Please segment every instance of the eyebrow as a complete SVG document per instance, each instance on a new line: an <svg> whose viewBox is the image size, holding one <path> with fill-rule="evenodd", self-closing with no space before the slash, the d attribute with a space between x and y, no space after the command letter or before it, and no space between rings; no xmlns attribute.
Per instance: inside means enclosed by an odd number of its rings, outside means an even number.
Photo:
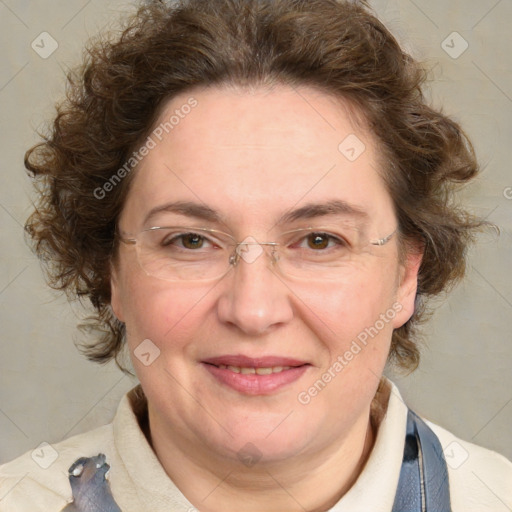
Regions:
<svg viewBox="0 0 512 512"><path fill-rule="evenodd" d="M309 203L299 208L288 211L277 220L276 224L281 225L304 219L310 219L327 216L347 216L357 218L364 222L369 219L368 213L360 207L347 202L343 200L336 199L321 203ZM225 223L224 218L215 210L206 205L188 201L177 201L158 206L150 210L146 216L144 221L144 225L153 217L160 213L166 212L173 213L198 219L210 222Z"/></svg>
<svg viewBox="0 0 512 512"><path fill-rule="evenodd" d="M158 214L164 212L174 213L207 221L220 223L222 220L219 214L214 210L206 205L201 204L188 201L179 201L165 204L165 205L155 207L149 211L145 218L144 223L145 224L153 217Z"/></svg>
<svg viewBox="0 0 512 512"><path fill-rule="evenodd" d="M322 203L308 203L302 207L287 212L278 219L277 224L284 224L293 222L300 219L310 219L318 217L341 215L353 217L361 219L363 221L367 221L369 217L368 213L360 207L347 202L343 200L336 199Z"/></svg>

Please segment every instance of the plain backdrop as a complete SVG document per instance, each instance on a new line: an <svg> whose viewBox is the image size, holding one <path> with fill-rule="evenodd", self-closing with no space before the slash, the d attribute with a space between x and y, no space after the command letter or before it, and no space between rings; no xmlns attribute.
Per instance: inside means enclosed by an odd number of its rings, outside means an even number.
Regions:
<svg viewBox="0 0 512 512"><path fill-rule="evenodd" d="M512 424L512 270L512 177L510 158L512 135L512 94L511 39L512 3L508 0L429 0L376 0L371 2L377 13L406 48L430 67L432 81L428 94L433 104L460 121L472 138L484 171L476 183L462 193L463 200L473 211L500 226L501 237L484 236L470 254L467 278L440 305L430 324L424 330L425 340L420 368L408 378L390 374L413 409L464 439L501 452L512 459L510 428ZM121 396L136 383L124 375L112 364L102 367L86 361L76 350L78 304L71 307L64 297L46 287L38 262L26 245L22 227L30 211L31 184L24 171L23 156L26 149L38 140L36 133L53 114L53 104L63 95L65 67L78 63L84 42L132 7L129 2L117 0L55 0L51 2L23 0L0 0L0 144L1 154L0 223L0 464L44 442L52 443L110 421Z"/></svg>

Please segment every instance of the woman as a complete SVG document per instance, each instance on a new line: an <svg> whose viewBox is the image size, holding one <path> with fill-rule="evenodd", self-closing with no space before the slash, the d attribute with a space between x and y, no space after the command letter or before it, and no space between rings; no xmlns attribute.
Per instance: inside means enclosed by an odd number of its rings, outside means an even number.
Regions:
<svg viewBox="0 0 512 512"><path fill-rule="evenodd" d="M70 81L70 95L60 108L50 138L27 154L26 165L40 187L39 205L26 225L53 285L89 299L97 312L96 325L104 334L87 349L90 359L101 362L120 358L125 345L141 384L123 399L112 424L54 445L59 458L44 471L27 454L1 468L2 489L12 489L0 504L1 510L244 511L445 511L492 511L512 506L512 465L500 455L460 440L408 410L395 386L381 375L387 360L412 371L420 360L414 332L424 313L424 300L442 292L464 274L465 249L482 223L451 204L455 185L470 181L478 172L471 145L456 122L426 106L421 91L423 72L363 4L330 0L189 0L171 5L153 1L140 9L118 40L96 42L84 67Z"/></svg>

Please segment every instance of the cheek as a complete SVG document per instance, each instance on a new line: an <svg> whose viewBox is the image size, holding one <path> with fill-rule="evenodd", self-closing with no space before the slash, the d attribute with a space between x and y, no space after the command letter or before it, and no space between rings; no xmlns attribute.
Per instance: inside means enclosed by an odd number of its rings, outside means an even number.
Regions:
<svg viewBox="0 0 512 512"><path fill-rule="evenodd" d="M303 311L309 311L310 325L315 325L318 330L317 334L320 339L329 340L327 344L331 350L341 351L344 347L359 336L364 339L364 334L368 328L374 333L372 327L376 327L383 337L390 337L393 329L393 320L401 306L395 306L397 286L396 282L397 270L394 265L388 265L383 268L373 269L369 268L361 269L340 282L327 284L323 287L318 286L315 290L307 294L297 289L295 293L304 305Z"/></svg>
<svg viewBox="0 0 512 512"><path fill-rule="evenodd" d="M128 344L132 352L144 339L149 339L162 350L166 344L166 349L180 346L181 342L191 336L195 326L201 325L199 318L202 314L203 300L206 292L204 286L200 288L189 284L185 286L149 278L145 275L141 277L134 272L126 278L122 300L126 326ZM172 339L172 344L168 342Z"/></svg>
<svg viewBox="0 0 512 512"><path fill-rule="evenodd" d="M387 273L375 275L375 279L349 280L316 296L316 308L311 308L309 325L314 326L316 339L320 340L319 352L323 350L325 357L321 359L321 365L310 381L307 382L298 398L301 404L311 405L310 414L313 410L319 415L324 414L323 425L331 424L334 428L352 418L361 415L370 404L378 386L388 356L393 328L393 320L400 308L395 302L395 286L392 273L389 268ZM332 407L333 402L341 405L336 408Z"/></svg>
<svg viewBox="0 0 512 512"><path fill-rule="evenodd" d="M138 285L134 282L130 294L126 298L127 307L126 330L127 342L134 370L145 391L155 403L161 403L161 407L165 407L165 398L170 392L179 397L181 391L178 383L187 383L186 388L192 388L189 380L189 370L187 361L192 361L196 357L194 340L201 339L204 319L207 314L205 310L204 289L200 290L187 286L187 290L167 283L146 279Z"/></svg>

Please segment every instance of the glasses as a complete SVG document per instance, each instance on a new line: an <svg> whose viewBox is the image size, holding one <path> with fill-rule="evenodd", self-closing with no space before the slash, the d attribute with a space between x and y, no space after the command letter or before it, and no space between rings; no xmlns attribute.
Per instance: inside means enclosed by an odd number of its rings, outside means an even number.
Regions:
<svg viewBox="0 0 512 512"><path fill-rule="evenodd" d="M358 262L375 254L378 249L388 243L396 232L396 230L384 238L369 239L362 230L348 226L337 226L336 230L319 227L311 227L292 230L280 234L275 242L258 242L254 237L248 237L240 243L232 236L216 229L178 226L168 227L153 227L143 230L134 238L118 237L124 244L135 245L139 264L145 273L156 278L169 281L200 281L221 278L242 259L247 263L253 263L261 256L266 248L273 266L285 277L294 277L299 279L336 280L350 272Z"/></svg>

